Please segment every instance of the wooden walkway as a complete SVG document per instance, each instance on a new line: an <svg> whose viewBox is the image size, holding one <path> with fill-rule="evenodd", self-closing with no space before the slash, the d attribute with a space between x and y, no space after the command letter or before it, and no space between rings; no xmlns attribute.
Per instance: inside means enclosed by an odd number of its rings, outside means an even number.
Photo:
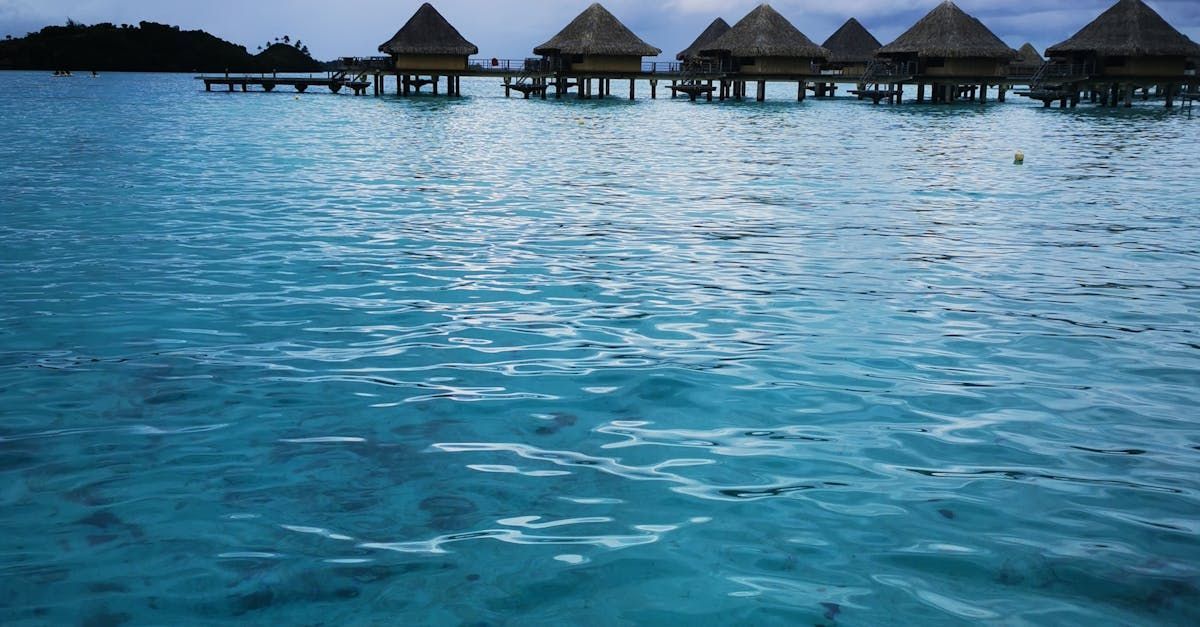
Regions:
<svg viewBox="0 0 1200 627"><path fill-rule="evenodd" d="M1113 107L1121 96L1129 107L1136 89L1145 89L1143 100L1149 97L1148 86L1160 84L1168 109L1176 100L1190 107L1200 86L1193 75L1172 81L1122 79L1120 86L1092 77L1095 68L1047 63L1040 65L1013 65L1006 77L917 77L911 67L873 60L861 75L823 69L815 63L807 73L763 76L730 71L713 63L700 65L675 62L643 62L636 71L592 72L555 68L546 59L470 59L463 70L397 69L390 57L349 57L340 59L341 70L321 76L234 75L198 76L208 92L224 86L229 92L259 90L270 92L283 85L303 94L311 87L324 87L336 94L344 90L362 97L370 88L375 96L383 96L391 77L395 78L395 93L400 96L419 95L426 86L435 95L460 96L462 77L498 78L507 98L515 91L525 98L560 99L568 94L582 100L611 97L613 81L629 81L629 100L635 99L638 81L649 82L651 99L657 99L660 81L674 98L681 95L693 100L741 100L751 96L764 102L768 83L795 83L798 102L810 91L819 98L835 96L839 84L854 86L846 91L862 99L898 105L904 101L905 86L915 86L917 104L925 103L926 88L932 88L931 103L987 102L989 88L998 88L997 100L1004 103L1006 92L1022 85L1027 88L1014 93L1041 101L1048 107L1057 100L1062 107L1075 106L1084 94Z"/></svg>
<svg viewBox="0 0 1200 627"><path fill-rule="evenodd" d="M203 81L206 91L212 91L214 87L227 87L230 93L239 87L243 93L249 91L251 87L257 87L270 93L280 86L293 87L298 93L304 93L311 87L325 87L335 94L346 88L356 96L364 96L373 83L368 80L336 75L325 77L289 77L244 75L242 76L198 76L197 80Z"/></svg>

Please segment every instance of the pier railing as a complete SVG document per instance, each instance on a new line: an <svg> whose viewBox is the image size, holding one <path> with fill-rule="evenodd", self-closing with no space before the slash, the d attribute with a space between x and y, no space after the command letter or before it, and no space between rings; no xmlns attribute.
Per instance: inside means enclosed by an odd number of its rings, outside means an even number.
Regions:
<svg viewBox="0 0 1200 627"><path fill-rule="evenodd" d="M343 57L339 59L340 68L344 70L389 70L393 67L391 57Z"/></svg>

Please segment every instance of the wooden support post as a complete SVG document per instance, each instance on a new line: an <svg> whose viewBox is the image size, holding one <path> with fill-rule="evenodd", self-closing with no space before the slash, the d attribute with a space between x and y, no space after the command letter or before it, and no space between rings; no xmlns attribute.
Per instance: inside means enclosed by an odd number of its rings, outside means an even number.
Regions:
<svg viewBox="0 0 1200 627"><path fill-rule="evenodd" d="M636 79L630 79L629 84L629 100L636 100Z"/></svg>
<svg viewBox="0 0 1200 627"><path fill-rule="evenodd" d="M757 82L756 97L757 102L764 102L766 95L766 81L762 80Z"/></svg>
<svg viewBox="0 0 1200 627"><path fill-rule="evenodd" d="M506 75L503 79L505 98L511 98L511 77Z"/></svg>
<svg viewBox="0 0 1200 627"><path fill-rule="evenodd" d="M1001 83L998 88L998 92L997 101L1002 103L1006 101L1006 93L1008 86Z"/></svg>
<svg viewBox="0 0 1200 627"><path fill-rule="evenodd" d="M917 83L917 103L925 103L925 85L922 83Z"/></svg>
<svg viewBox="0 0 1200 627"><path fill-rule="evenodd" d="M799 81L798 83L797 102L802 102L806 99L807 85L807 81Z"/></svg>
<svg viewBox="0 0 1200 627"><path fill-rule="evenodd" d="M1124 105L1127 108L1131 108L1133 105L1133 97L1134 87L1130 85L1125 86Z"/></svg>
<svg viewBox="0 0 1200 627"><path fill-rule="evenodd" d="M707 84L706 101L709 102L713 102L713 80L708 80L706 86Z"/></svg>
<svg viewBox="0 0 1200 627"><path fill-rule="evenodd" d="M1166 84L1163 90L1165 97L1165 108L1170 109L1174 108L1174 99L1176 86L1173 84Z"/></svg>
<svg viewBox="0 0 1200 627"><path fill-rule="evenodd" d="M547 78L540 78L540 84L541 88L540 95L540 100L547 100L548 98L549 86Z"/></svg>
<svg viewBox="0 0 1200 627"><path fill-rule="evenodd" d="M439 95L439 89L440 77L436 75L431 76L432 91L432 95L436 96Z"/></svg>
<svg viewBox="0 0 1200 627"><path fill-rule="evenodd" d="M979 87L979 100L980 104L986 104L987 100L987 96L988 84L981 84Z"/></svg>
<svg viewBox="0 0 1200 627"><path fill-rule="evenodd" d="M657 100L657 91L658 79L651 79L650 82L651 92L651 96L652 100Z"/></svg>
<svg viewBox="0 0 1200 627"><path fill-rule="evenodd" d="M676 80L672 80L671 85L671 99L675 99L677 95L677 91L676 89L677 85L677 81Z"/></svg>

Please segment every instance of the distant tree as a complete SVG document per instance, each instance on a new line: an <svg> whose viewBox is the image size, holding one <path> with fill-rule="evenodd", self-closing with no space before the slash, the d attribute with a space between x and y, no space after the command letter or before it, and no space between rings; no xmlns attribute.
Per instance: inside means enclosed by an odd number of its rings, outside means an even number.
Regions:
<svg viewBox="0 0 1200 627"><path fill-rule="evenodd" d="M68 17L66 24L67 28L78 28L82 26L81 24Z"/></svg>
<svg viewBox="0 0 1200 627"><path fill-rule="evenodd" d="M295 47L299 49L303 47L302 41L298 39L295 42Z"/></svg>
<svg viewBox="0 0 1200 627"><path fill-rule="evenodd" d="M14 37L10 34L7 34L5 38L7 40L12 40L13 38Z"/></svg>
<svg viewBox="0 0 1200 627"><path fill-rule="evenodd" d="M257 48L257 50L261 52L264 49L262 45L259 45Z"/></svg>
<svg viewBox="0 0 1200 627"><path fill-rule="evenodd" d="M290 44L290 38L288 35L284 35L282 38L283 43L288 44Z"/></svg>
<svg viewBox="0 0 1200 627"><path fill-rule="evenodd" d="M300 50L304 55L309 56L310 56L309 50L307 46L303 46L305 47L300 48Z"/></svg>

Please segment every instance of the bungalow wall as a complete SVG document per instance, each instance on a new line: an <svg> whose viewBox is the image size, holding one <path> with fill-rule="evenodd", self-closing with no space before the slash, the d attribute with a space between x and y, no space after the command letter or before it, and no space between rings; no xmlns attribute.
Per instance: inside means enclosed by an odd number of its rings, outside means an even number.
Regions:
<svg viewBox="0 0 1200 627"><path fill-rule="evenodd" d="M397 70L420 71L466 71L469 57L450 55L393 55L394 66Z"/></svg>
<svg viewBox="0 0 1200 627"><path fill-rule="evenodd" d="M1098 72L1104 77L1182 77L1186 75L1187 61L1185 57L1100 57L1096 65Z"/></svg>
<svg viewBox="0 0 1200 627"><path fill-rule="evenodd" d="M759 57L747 59L739 59L740 74L755 76L788 75L806 75L815 74L812 65L814 59L805 57L800 58L794 57Z"/></svg>
<svg viewBox="0 0 1200 627"><path fill-rule="evenodd" d="M582 55L568 58L570 71L582 73L637 73L641 71L642 57L636 56Z"/></svg>
<svg viewBox="0 0 1200 627"><path fill-rule="evenodd" d="M921 72L922 76L951 78L960 77L968 78L981 77L1003 77L1007 75L1009 61L990 58L931 58L921 59Z"/></svg>
<svg viewBox="0 0 1200 627"><path fill-rule="evenodd" d="M859 63L849 63L823 64L823 70L833 70L840 71L842 76L852 77L861 76L866 73L867 63L863 62Z"/></svg>

